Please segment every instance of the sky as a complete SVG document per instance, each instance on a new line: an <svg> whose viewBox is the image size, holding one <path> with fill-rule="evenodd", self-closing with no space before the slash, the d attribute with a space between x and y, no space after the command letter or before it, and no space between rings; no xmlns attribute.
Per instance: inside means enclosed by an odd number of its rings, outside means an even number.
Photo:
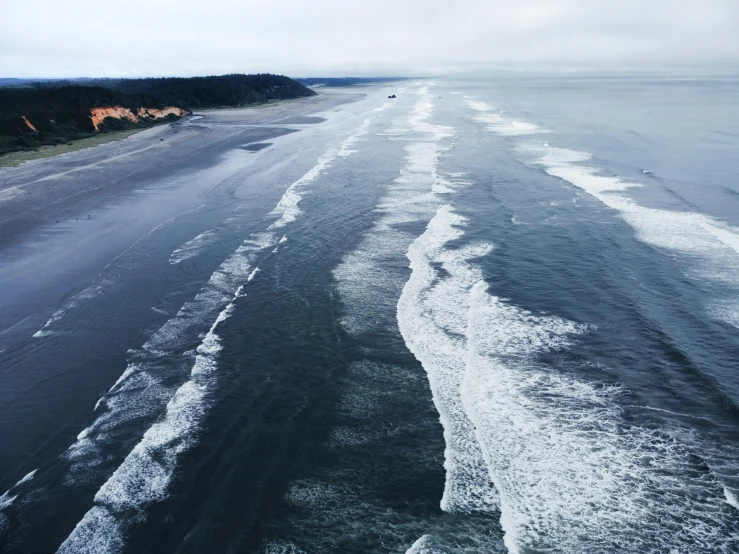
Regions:
<svg viewBox="0 0 739 554"><path fill-rule="evenodd" d="M126 0L118 2L83 0L4 0L0 6L0 78L179 76L266 72L296 76L409 76L454 74L490 70L657 69L677 66L699 68L717 65L739 68L739 0L206 0Z"/></svg>

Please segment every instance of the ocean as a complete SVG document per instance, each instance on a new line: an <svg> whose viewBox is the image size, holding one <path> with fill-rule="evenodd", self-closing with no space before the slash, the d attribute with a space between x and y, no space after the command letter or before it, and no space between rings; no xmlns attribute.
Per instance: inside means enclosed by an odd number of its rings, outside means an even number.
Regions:
<svg viewBox="0 0 739 554"><path fill-rule="evenodd" d="M483 79L431 79L360 88L364 96L270 123L279 130L243 143L209 141L215 153L201 168L143 177L138 188L90 208L89 222L123 221L128 233L111 261L91 252L84 272L67 271L65 293L10 329L0 350L0 377L5 386L0 434L0 553L252 552L257 553L730 553L739 551L739 79L731 77L503 74ZM35 237L25 251L4 255L7 282L36 256L51 266L59 245L81 240L71 221ZM182 133L208 133L221 124L238 133L238 113L226 122L213 112L170 127Z"/></svg>

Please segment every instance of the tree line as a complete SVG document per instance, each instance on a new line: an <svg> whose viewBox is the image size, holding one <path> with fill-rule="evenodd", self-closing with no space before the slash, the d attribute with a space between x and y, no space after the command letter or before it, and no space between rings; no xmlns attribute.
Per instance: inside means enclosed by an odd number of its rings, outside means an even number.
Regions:
<svg viewBox="0 0 739 554"><path fill-rule="evenodd" d="M46 82L14 87L0 88L0 154L69 142L96 134L90 115L90 109L96 107L120 106L136 111L139 107L156 108L174 106L189 110L226 107L242 107L266 102L315 95L313 91L288 77L268 74L246 75L231 75L185 78L99 79L69 82L61 81ZM152 125L176 119L172 114L166 118L154 121L143 118L138 123L107 117L99 127L100 132ZM35 130L27 125L26 120L32 124Z"/></svg>

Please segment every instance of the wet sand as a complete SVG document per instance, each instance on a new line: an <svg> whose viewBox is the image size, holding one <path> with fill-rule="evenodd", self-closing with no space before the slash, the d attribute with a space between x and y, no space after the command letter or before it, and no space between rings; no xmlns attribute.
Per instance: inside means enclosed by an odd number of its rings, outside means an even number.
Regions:
<svg viewBox="0 0 739 554"><path fill-rule="evenodd" d="M222 152L246 143L259 142L297 130L284 127L321 123L325 118L308 115L327 110L345 102L360 99L364 94L355 92L332 91L315 97L286 102L267 107L212 111L140 132L122 140L79 151L27 162L17 167L0 168L0 249L11 243L20 235L38 226L78 215L89 200L99 201L138 186L145 180L152 180L168 174L214 163Z"/></svg>
<svg viewBox="0 0 739 554"><path fill-rule="evenodd" d="M326 119L342 109L338 106L359 100L366 95L358 91L334 90L312 97L266 107L212 111L144 131L115 142L54 157L30 161L18 167L0 168L0 355L15 344L25 342L64 301L80 291L121 254L164 223L217 199L220 207L245 196L262 197L264 187L275 187L274 194L280 194L290 177L291 165L316 146L310 143L322 128L330 127ZM278 140L284 150L263 163L262 153ZM254 202L256 220L269 211L263 201ZM247 183L236 176L251 174Z"/></svg>

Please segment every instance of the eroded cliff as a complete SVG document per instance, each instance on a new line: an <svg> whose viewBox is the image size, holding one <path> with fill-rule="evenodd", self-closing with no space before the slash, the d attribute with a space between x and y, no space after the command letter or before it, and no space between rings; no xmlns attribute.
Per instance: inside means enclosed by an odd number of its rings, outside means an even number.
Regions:
<svg viewBox="0 0 739 554"><path fill-rule="evenodd" d="M112 117L116 119L127 119L134 123L138 123L142 118L155 119L160 119L172 114L180 117L188 114L189 112L182 108L172 106L161 109L149 108L141 107L134 113L131 109L120 106L114 106L110 107L103 107L91 108L91 117L95 130L99 130L99 125L108 117Z"/></svg>

